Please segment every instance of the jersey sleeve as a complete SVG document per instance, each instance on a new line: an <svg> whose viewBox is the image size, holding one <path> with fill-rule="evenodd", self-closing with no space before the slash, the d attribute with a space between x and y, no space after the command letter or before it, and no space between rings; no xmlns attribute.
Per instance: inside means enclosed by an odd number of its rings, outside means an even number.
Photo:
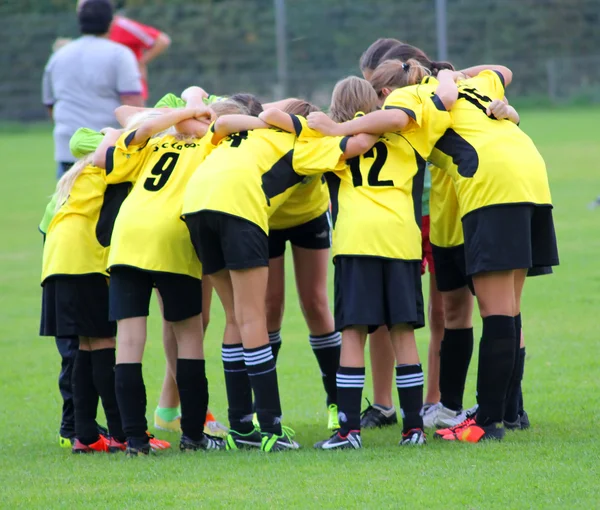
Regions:
<svg viewBox="0 0 600 510"><path fill-rule="evenodd" d="M42 101L45 106L49 107L53 106L55 102L55 98L52 85L51 76L51 72L52 60L50 60L46 66L44 72L42 82Z"/></svg>
<svg viewBox="0 0 600 510"><path fill-rule="evenodd" d="M421 126L423 119L423 106L419 97L415 92L413 87L409 88L399 88L393 91L386 99L383 106L383 110L394 109L399 109L408 115L417 126Z"/></svg>
<svg viewBox="0 0 600 510"><path fill-rule="evenodd" d="M467 80L465 82L474 86L479 91L491 97L491 99L502 99L505 95L505 88L503 75L497 71L491 70L485 70L474 77Z"/></svg>
<svg viewBox="0 0 600 510"><path fill-rule="evenodd" d="M292 115L297 137L293 153L293 167L296 172L301 175L308 175L317 174L337 169L340 165L340 161L345 149L348 137L343 137L325 136L321 133L309 127L305 118L298 116Z"/></svg>
<svg viewBox="0 0 600 510"><path fill-rule="evenodd" d="M137 40L142 47L149 50L155 43L161 31L153 27L122 17L118 17L115 21L119 28L124 31Z"/></svg>
<svg viewBox="0 0 600 510"><path fill-rule="evenodd" d="M46 234L49 226L55 214L57 199L57 194L55 193L52 197L50 201L47 205L45 211L41 221L38 227L39 231L44 235Z"/></svg>
<svg viewBox="0 0 600 510"><path fill-rule="evenodd" d="M122 47L117 60L117 92L121 95L136 95L142 93L142 82L138 64L134 54L131 50L125 47Z"/></svg>
<svg viewBox="0 0 600 510"><path fill-rule="evenodd" d="M106 160L106 180L107 184L114 184L122 182L135 182L142 171L143 170L149 156L149 151L145 150L149 140L147 140L141 144L133 144L131 143L136 131L134 130L123 133L114 146L110 147L107 151Z"/></svg>

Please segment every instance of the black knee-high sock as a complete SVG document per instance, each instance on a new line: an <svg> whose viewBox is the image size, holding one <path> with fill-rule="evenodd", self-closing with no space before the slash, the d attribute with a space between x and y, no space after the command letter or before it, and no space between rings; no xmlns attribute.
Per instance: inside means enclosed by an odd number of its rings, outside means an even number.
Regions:
<svg viewBox="0 0 600 510"><path fill-rule="evenodd" d="M520 351L521 325L521 314L514 317L515 321L515 325L516 339L514 348L515 350L515 356L512 373L509 386L507 392L506 404L504 417L504 421L512 423L516 422L518 418L520 404L521 390L521 382L523 375L523 365L521 364Z"/></svg>
<svg viewBox="0 0 600 510"><path fill-rule="evenodd" d="M278 355L280 349L282 345L281 330L276 331L268 333L269 339L269 343L271 346L272 353L276 364L277 363Z"/></svg>
<svg viewBox="0 0 600 510"><path fill-rule="evenodd" d="M208 385L205 370L205 360L195 359L177 359L177 372L176 378L180 397L181 413L181 424L182 434L195 441L199 441L203 436L203 431L208 405L209 396Z"/></svg>
<svg viewBox="0 0 600 510"><path fill-rule="evenodd" d="M282 435L281 422L281 408L276 368L270 345L268 344L256 348L250 349L244 348L244 360L248 373L254 396L257 417L262 431L278 435Z"/></svg>
<svg viewBox="0 0 600 510"><path fill-rule="evenodd" d="M309 335L309 341L320 368L324 387L327 395L327 405L336 404L337 400L336 375L339 367L339 363L341 348L341 332L334 332L323 335Z"/></svg>
<svg viewBox="0 0 600 510"><path fill-rule="evenodd" d="M106 349L96 350L91 352L94 385L102 401L102 405L106 416L108 429L111 436L122 442L126 439L122 426L120 413L116 397L115 382L115 348L108 348Z"/></svg>
<svg viewBox="0 0 600 510"><path fill-rule="evenodd" d="M84 444L88 445L97 441L99 437L97 429L96 420L98 398L93 379L93 371L90 351L78 350L76 354L72 377L72 381L75 421L75 433L77 438Z"/></svg>
<svg viewBox="0 0 600 510"><path fill-rule="evenodd" d="M244 434L251 432L254 427L252 423L252 388L244 360L243 344L222 345L222 357L228 402L228 416L231 430Z"/></svg>
<svg viewBox="0 0 600 510"><path fill-rule="evenodd" d="M115 366L115 382L116 394L122 421L123 429L130 446L137 447L148 443L147 432L146 409L147 403L145 386L142 373L142 363L122 363Z"/></svg>
<svg viewBox="0 0 600 510"><path fill-rule="evenodd" d="M474 344L473 333L473 328L466 328L464 329L445 329L440 351L440 383L441 403L446 407L455 411L460 411L462 408L465 385Z"/></svg>
<svg viewBox="0 0 600 510"><path fill-rule="evenodd" d="M405 433L412 429L418 428L423 429L423 420L420 412L423 406L423 393L424 377L421 364L413 364L411 365L400 365L396 366L396 384L398 392L403 419L403 432Z"/></svg>
<svg viewBox="0 0 600 510"><path fill-rule="evenodd" d="M483 331L480 343L477 382L477 397L479 405L476 420L479 425L486 425L503 421L506 395L514 364L515 348L514 350L515 333L514 317L497 315L483 318Z"/></svg>
<svg viewBox="0 0 600 510"><path fill-rule="evenodd" d="M340 366L337 373L337 386L338 414L340 426L340 434L344 436L351 431L360 431L360 408L365 378L365 367L348 367Z"/></svg>

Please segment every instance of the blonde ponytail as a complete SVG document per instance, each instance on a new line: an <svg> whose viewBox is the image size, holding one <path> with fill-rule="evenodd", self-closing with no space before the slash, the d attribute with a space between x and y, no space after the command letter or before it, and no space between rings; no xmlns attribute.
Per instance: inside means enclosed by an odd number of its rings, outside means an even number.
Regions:
<svg viewBox="0 0 600 510"><path fill-rule="evenodd" d="M424 77L431 75L431 71L424 66L416 59L409 59L405 62L398 60L388 60L380 64L373 73L370 80L371 84L379 96L384 88L390 88L394 89L417 84L421 82Z"/></svg>
<svg viewBox="0 0 600 510"><path fill-rule="evenodd" d="M76 180L82 172L84 168L91 164L93 153L92 153L77 161L60 179L57 184L55 194L55 212L57 212L67 199Z"/></svg>

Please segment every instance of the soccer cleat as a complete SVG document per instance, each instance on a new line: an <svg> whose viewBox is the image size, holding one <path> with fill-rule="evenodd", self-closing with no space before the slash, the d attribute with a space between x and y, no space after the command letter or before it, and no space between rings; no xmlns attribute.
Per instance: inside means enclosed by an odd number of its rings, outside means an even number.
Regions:
<svg viewBox="0 0 600 510"><path fill-rule="evenodd" d="M258 420L257 413L254 413L252 419L252 423L254 427L260 430L260 424Z"/></svg>
<svg viewBox="0 0 600 510"><path fill-rule="evenodd" d="M261 450L267 452L271 452L291 450L296 450L300 448L300 445L293 440L293 436L295 435L294 431L288 427L282 427L282 435L277 435L273 433L262 433Z"/></svg>
<svg viewBox="0 0 600 510"><path fill-rule="evenodd" d="M195 441L184 435L181 437L180 444L180 450L184 452L196 451L201 450L221 450L225 448L225 444L222 439L204 434L202 438L198 441Z"/></svg>
<svg viewBox="0 0 600 510"><path fill-rule="evenodd" d="M124 454L128 457L149 456L153 451L149 443L147 445L136 447L127 446Z"/></svg>
<svg viewBox="0 0 600 510"><path fill-rule="evenodd" d="M227 427L218 421L216 419L213 414L209 411L206 416L204 427L204 433L210 436L214 436L222 439L226 438L229 431Z"/></svg>
<svg viewBox="0 0 600 510"><path fill-rule="evenodd" d="M171 421L164 420L155 409L154 418L154 427L159 430L170 432L175 432L180 433L181 431L180 420L180 416Z"/></svg>
<svg viewBox="0 0 600 510"><path fill-rule="evenodd" d="M72 454L84 454L100 452L108 452L108 440L103 436L99 436L99 439L95 442L89 445L83 444L79 439L75 438L72 449Z"/></svg>
<svg viewBox="0 0 600 510"><path fill-rule="evenodd" d="M331 437L325 440L318 442L314 445L314 448L324 450L360 449L362 448L362 441L360 431L356 430L348 431L348 434L344 436L338 431L334 433Z"/></svg>
<svg viewBox="0 0 600 510"><path fill-rule="evenodd" d="M402 433L402 438L399 445L422 445L426 444L426 436L423 430L418 428L414 428L416 429L411 429L405 433Z"/></svg>
<svg viewBox="0 0 600 510"><path fill-rule="evenodd" d="M72 448L74 442L74 438L67 438L59 435L59 446L62 448Z"/></svg>
<svg viewBox="0 0 600 510"><path fill-rule="evenodd" d="M338 406L335 404L330 404L328 407L328 429L333 431L334 430L338 430L340 427L338 415Z"/></svg>
<svg viewBox="0 0 600 510"><path fill-rule="evenodd" d="M108 453L116 453L121 452L126 450L126 444L125 442L121 442L110 436L105 438L107 445L107 449Z"/></svg>
<svg viewBox="0 0 600 510"><path fill-rule="evenodd" d="M480 441L489 440L503 440L505 433L505 429L502 423L498 422L499 423L494 423L484 426L478 425L475 423L463 429L456 433L446 435L442 439L449 441L456 441L476 443Z"/></svg>
<svg viewBox="0 0 600 510"><path fill-rule="evenodd" d="M388 416L379 409L371 404L367 399L369 404L367 408L361 412L361 429L374 428L379 428L394 425L398 423L397 414L395 409L393 413Z"/></svg>
<svg viewBox="0 0 600 510"><path fill-rule="evenodd" d="M459 434L463 430L475 424L475 420L474 417L469 417L462 422L453 427L446 428L442 429L439 429L434 432L433 437L437 439L445 439L446 436Z"/></svg>
<svg viewBox="0 0 600 510"><path fill-rule="evenodd" d="M503 420L504 426L507 430L525 430L530 427L530 423L526 411L519 412L516 422L510 422Z"/></svg>
<svg viewBox="0 0 600 510"><path fill-rule="evenodd" d="M423 413L423 423L425 428L448 428L457 425L466 419L466 413L463 411L454 411L446 407L441 402L428 407Z"/></svg>
<svg viewBox="0 0 600 510"><path fill-rule="evenodd" d="M519 414L520 420L520 429L523 430L529 429L531 427L527 412L525 410L521 410Z"/></svg>
<svg viewBox="0 0 600 510"><path fill-rule="evenodd" d="M153 435L148 432L147 433L149 440L149 444L152 450L155 451L163 450L171 448L171 444L168 442L157 438Z"/></svg>
<svg viewBox="0 0 600 510"><path fill-rule="evenodd" d="M249 433L243 434L233 430L230 430L225 440L225 445L227 450L232 450L261 448L262 442L262 436L259 430L255 428Z"/></svg>

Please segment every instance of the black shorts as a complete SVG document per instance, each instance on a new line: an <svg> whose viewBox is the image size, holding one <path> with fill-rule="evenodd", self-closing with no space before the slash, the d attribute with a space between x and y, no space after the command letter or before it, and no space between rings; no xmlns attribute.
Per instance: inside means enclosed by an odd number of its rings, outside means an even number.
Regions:
<svg viewBox="0 0 600 510"><path fill-rule="evenodd" d="M40 332L41 336L67 337L74 336L97 338L110 338L116 335L116 323L109 321L109 289L107 277L101 274L88 274L86 275L63 275L47 278L43 284L42 305Z"/></svg>
<svg viewBox="0 0 600 510"><path fill-rule="evenodd" d="M435 276L437 289L441 292L450 292L468 286L472 293L474 293L472 278L466 274L466 267L464 245L450 247L439 247L432 244L432 249L435 271Z"/></svg>
<svg viewBox="0 0 600 510"><path fill-rule="evenodd" d="M462 220L465 242L466 275L473 275L484 272L524 269L555 266L559 264L557 245L551 206L540 206L529 204L508 204L481 208L467 214Z"/></svg>
<svg viewBox="0 0 600 510"><path fill-rule="evenodd" d="M190 232L191 239L203 267L203 273L207 275L213 274L223 269L234 270L248 269L258 267L268 267L269 252L268 237L259 226L245 219L224 213L213 211L203 211L186 215L184 219Z"/></svg>
<svg viewBox="0 0 600 510"><path fill-rule="evenodd" d="M308 249L327 249L331 247L331 225L329 212L328 211L320 216L303 224L285 229L276 230L270 229L268 238L269 244L269 258L276 258L284 255L287 241L289 241L292 245Z"/></svg>
<svg viewBox="0 0 600 510"><path fill-rule="evenodd" d="M553 270L551 266L541 266L539 267L533 267L528 269L527 277L532 277L546 275L553 274Z"/></svg>
<svg viewBox="0 0 600 510"><path fill-rule="evenodd" d="M407 261L374 257L336 256L335 261L334 287L335 303L335 328L339 331L351 326L367 326L369 334L373 332L381 325L385 325L389 328L398 324L410 324L416 329L424 326L424 312L421 282L421 261Z"/></svg>
<svg viewBox="0 0 600 510"><path fill-rule="evenodd" d="M112 266L111 271L109 313L111 319L116 321L136 317L147 317L149 313L149 307L153 287L157 288L162 298L164 309L164 319L170 322L178 322L196 316L202 312L202 281L189 275L145 270L129 266Z"/></svg>

